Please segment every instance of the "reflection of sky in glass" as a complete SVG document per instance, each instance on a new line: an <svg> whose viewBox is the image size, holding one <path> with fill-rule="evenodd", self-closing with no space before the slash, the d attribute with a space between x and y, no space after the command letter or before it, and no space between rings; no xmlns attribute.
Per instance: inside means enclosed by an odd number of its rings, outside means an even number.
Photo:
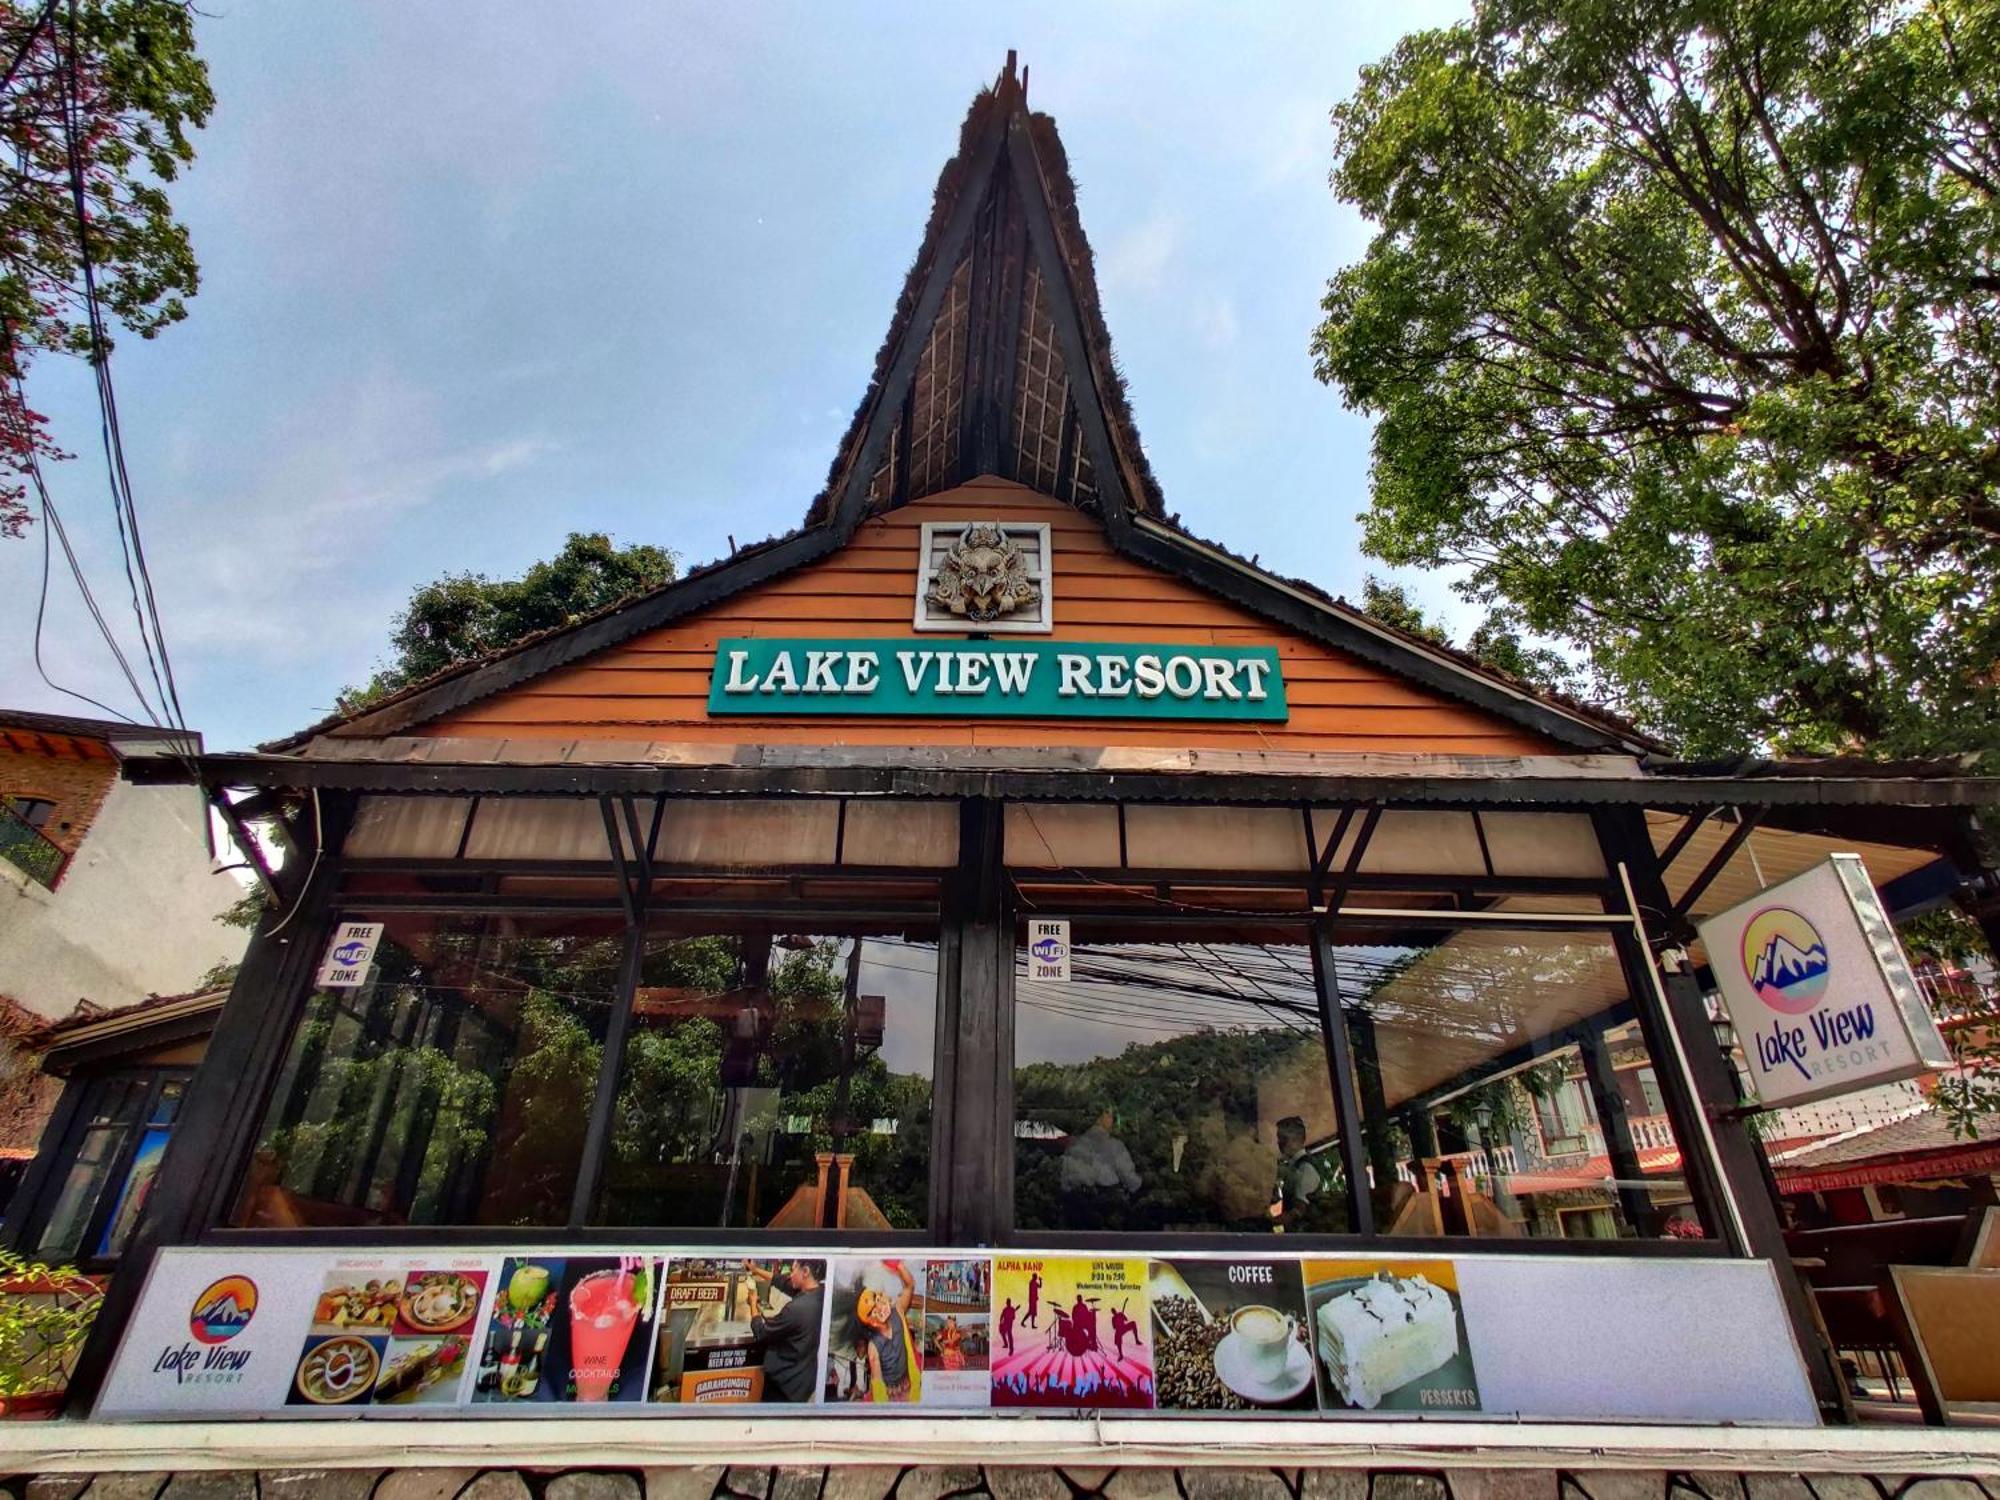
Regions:
<svg viewBox="0 0 2000 1500"><path fill-rule="evenodd" d="M859 994L885 996L885 1025L880 1057L890 1072L931 1077L934 1067L935 1016L937 992L935 944L892 939L864 938L859 977Z"/></svg>
<svg viewBox="0 0 2000 1500"><path fill-rule="evenodd" d="M1122 1053L1128 1046L1155 1043L1203 1030L1234 1031L1285 1029L1318 1036L1319 1022L1309 954L1305 946L1189 943L1078 945L1072 959L1073 980L1063 984L1030 984L1024 954L1016 954L1016 1066L1040 1062L1069 1063Z"/></svg>

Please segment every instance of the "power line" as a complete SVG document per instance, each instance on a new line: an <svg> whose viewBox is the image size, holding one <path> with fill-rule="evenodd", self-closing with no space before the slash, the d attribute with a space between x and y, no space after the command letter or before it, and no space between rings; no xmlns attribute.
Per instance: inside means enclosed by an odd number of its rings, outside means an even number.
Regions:
<svg viewBox="0 0 2000 1500"><path fill-rule="evenodd" d="M20 46L3 76L0 76L0 91L4 91L13 81L26 59L40 33L52 21L56 0L47 0L40 13L29 28Z"/></svg>
<svg viewBox="0 0 2000 1500"><path fill-rule="evenodd" d="M26 451L27 471L42 507L44 522L44 554L33 641L33 656L38 673L49 688L89 704L127 723L137 723L129 716L84 693L58 684L51 678L43 662L42 650L49 582L52 570L51 533L59 540L70 571L88 611L148 718L158 722L124 653L94 597L40 469L39 461L31 444ZM17 377L15 384L16 397L25 411L25 394Z"/></svg>
<svg viewBox="0 0 2000 1500"><path fill-rule="evenodd" d="M65 141L86 315L91 341L91 358L100 409L100 430L126 578L143 649L162 712L154 722L188 731L160 622L154 586L146 560L124 452L109 361L110 344L99 299L90 246L90 222L81 142L82 80L76 0L68 0L68 55L63 72L62 100Z"/></svg>

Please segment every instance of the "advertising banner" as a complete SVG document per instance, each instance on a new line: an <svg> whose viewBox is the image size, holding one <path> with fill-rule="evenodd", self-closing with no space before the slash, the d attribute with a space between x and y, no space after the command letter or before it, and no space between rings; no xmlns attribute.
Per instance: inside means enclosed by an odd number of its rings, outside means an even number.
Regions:
<svg viewBox="0 0 2000 1500"><path fill-rule="evenodd" d="M1840 854L1698 924L1712 972L1745 1055L1758 1099L1767 1106L1798 1104L1947 1067L1952 1061L1864 867L1856 855Z"/></svg>
<svg viewBox="0 0 2000 1500"><path fill-rule="evenodd" d="M819 1381L826 1305L827 1261L815 1258L673 1258L669 1263L649 1400L665 1404L806 1403L812 1400Z"/></svg>
<svg viewBox="0 0 2000 1500"><path fill-rule="evenodd" d="M1338 1418L1504 1416L1511 1419L1811 1423L1818 1419L1769 1265L1753 1261L1504 1255L1333 1258L1204 1252L1114 1255L950 1251L720 1254L590 1248L482 1252L164 1249L156 1258L95 1409L100 1418L655 1414L723 1404L849 1412L1018 1410ZM1551 1316L1574 1328L1618 1328L1617 1340L1551 1338Z"/></svg>

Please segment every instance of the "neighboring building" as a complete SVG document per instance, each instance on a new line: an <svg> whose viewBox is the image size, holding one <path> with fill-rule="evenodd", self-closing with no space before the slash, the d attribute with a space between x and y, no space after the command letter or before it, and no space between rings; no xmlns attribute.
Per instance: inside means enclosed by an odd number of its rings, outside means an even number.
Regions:
<svg viewBox="0 0 2000 1500"><path fill-rule="evenodd" d="M89 1006L21 1041L37 1055L35 1107L47 1125L27 1163L0 1158L10 1173L21 1178L17 1198L9 1204L4 1241L33 1260L104 1270L116 1264L143 1209L188 1083L206 1050L208 1038L228 990L209 987L190 994L159 996L108 1013ZM11 1097L0 1092L0 1109Z"/></svg>
<svg viewBox="0 0 2000 1500"><path fill-rule="evenodd" d="M2000 1119L1982 1118L1977 1136L1959 1135L1950 1117L1928 1104L1920 1104L1900 1116L1773 1155L1775 1178L1796 1223L1805 1226L1864 1223L1886 1219L1960 1215L2000 1203L1994 1176L2000 1172Z"/></svg>
<svg viewBox="0 0 2000 1500"><path fill-rule="evenodd" d="M69 1015L81 1003L112 1011L155 995L188 992L218 965L233 962L243 952L245 934L216 920L243 894L243 883L221 867L210 838L208 807L196 788L136 786L119 778L119 766L127 756L202 751L200 737L118 722L0 709L0 994L46 1021Z"/></svg>

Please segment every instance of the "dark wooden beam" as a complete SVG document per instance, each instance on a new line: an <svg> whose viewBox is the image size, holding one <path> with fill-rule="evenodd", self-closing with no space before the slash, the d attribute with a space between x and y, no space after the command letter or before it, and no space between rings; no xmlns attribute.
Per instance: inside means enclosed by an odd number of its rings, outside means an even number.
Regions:
<svg viewBox="0 0 2000 1500"><path fill-rule="evenodd" d="M1092 460L1106 530L1115 539L1129 529L1135 500L1128 492L1092 361L1082 318L1045 191L1025 109L1008 112L1007 154L1024 212L1031 252L1040 267L1050 305L1051 316L1086 450Z"/></svg>
<svg viewBox="0 0 2000 1500"><path fill-rule="evenodd" d="M1339 998L1334 957L1325 923L1314 923L1310 950L1323 1043L1330 1066L1341 1159L1347 1183L1349 1232L1371 1236L1375 1231L1365 1131L1366 1117L1353 1046ZM1379 1105L1379 1071L1377 1067L1374 1092Z"/></svg>
<svg viewBox="0 0 2000 1500"><path fill-rule="evenodd" d="M1898 807L1906 843L1930 848L1932 839L1916 817L2000 802L2000 778L1812 783L1790 781L1567 777L1336 775L1198 771L1134 772L1058 766L994 769L839 761L837 746L818 764L676 766L330 759L223 753L199 758L200 776L208 787L323 788L401 794L759 796L884 795L1228 804L1378 802L1382 804L1513 811L1575 811L1580 806L1813 807L1822 830L1837 829L1845 809L1865 814L1869 804ZM136 785L184 784L193 778L186 761L165 756L127 759L122 773ZM1942 816L1935 832L1940 840L1953 835Z"/></svg>
<svg viewBox="0 0 2000 1500"><path fill-rule="evenodd" d="M1687 816L1666 846L1659 852L1658 863L1663 872L1670 866L1716 809L1701 809Z"/></svg>
<svg viewBox="0 0 2000 1500"><path fill-rule="evenodd" d="M832 507L833 531L843 543L864 516L867 486L879 462L897 411L914 379L916 368L952 277L969 244L988 183L1005 147L1007 110L994 109L972 153L963 179L964 185L933 250L921 291L904 330L904 337L875 396L860 445Z"/></svg>
<svg viewBox="0 0 2000 1500"><path fill-rule="evenodd" d="M1721 874L1736 854L1748 840L1762 821L1763 809L1753 806L1747 813L1737 808L1738 822L1708 862L1684 890L1672 906L1671 917L1684 930L1688 927L1687 918L1694 905Z"/></svg>
<svg viewBox="0 0 2000 1500"><path fill-rule="evenodd" d="M339 874L338 858L319 860L285 911L266 911L249 944L202 1061L191 1082L150 1192L76 1365L67 1392L65 1410L70 1417L88 1415L159 1249L189 1243L228 1215L270 1091L289 1045L316 967ZM322 807L326 845L337 852L353 814L352 799L328 797Z"/></svg>
<svg viewBox="0 0 2000 1500"><path fill-rule="evenodd" d="M1734 1252L1770 1261L1823 1419L1838 1422L1848 1410L1843 1381L1822 1336L1808 1294L1788 1253L1768 1170L1736 1107L1738 1095L1736 1071L1716 1040L1699 982L1685 970L1664 973L1635 933L1619 943L1619 952L1694 1194L1712 1233L1722 1236ZM1646 941L1656 950L1674 939L1658 922L1672 908L1642 811L1635 808L1599 809L1592 814L1608 867L1630 882L1634 904Z"/></svg>

